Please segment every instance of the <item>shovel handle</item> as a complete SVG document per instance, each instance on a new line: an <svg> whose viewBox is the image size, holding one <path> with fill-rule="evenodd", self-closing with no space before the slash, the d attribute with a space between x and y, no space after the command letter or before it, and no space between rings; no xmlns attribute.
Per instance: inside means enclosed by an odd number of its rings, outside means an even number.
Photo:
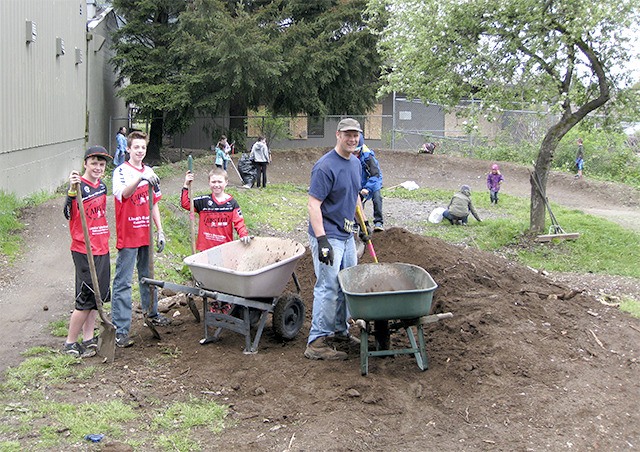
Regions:
<svg viewBox="0 0 640 452"><path fill-rule="evenodd" d="M195 223L194 202L192 190L192 183L190 182L188 186L188 194L190 201L190 215L191 237L191 242L192 254L196 254L196 244ZM193 173L193 159L191 153L188 157L188 171Z"/></svg>
<svg viewBox="0 0 640 452"><path fill-rule="evenodd" d="M368 232L367 230L363 213L359 205L356 205L356 218L360 226L363 230ZM378 263L377 255L376 255L371 238L367 242L367 248L370 254L374 261L374 263Z"/></svg>
<svg viewBox="0 0 640 452"><path fill-rule="evenodd" d="M97 273L89 235L87 220L82 197L81 184L74 184L75 190L77 194L76 197L84 238L85 246L90 272L96 303L97 310L103 323L108 326L114 328L113 324L109 320L106 316L103 309L103 305Z"/></svg>

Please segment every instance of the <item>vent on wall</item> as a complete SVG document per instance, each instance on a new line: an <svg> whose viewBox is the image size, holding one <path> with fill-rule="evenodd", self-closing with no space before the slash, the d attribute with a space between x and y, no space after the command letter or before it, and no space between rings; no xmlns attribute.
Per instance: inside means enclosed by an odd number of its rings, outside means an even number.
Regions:
<svg viewBox="0 0 640 452"><path fill-rule="evenodd" d="M56 56L61 56L65 54L65 50L64 41L62 38L58 37L56 39Z"/></svg>
<svg viewBox="0 0 640 452"><path fill-rule="evenodd" d="M26 42L29 43L35 42L37 37L37 32L36 23L30 20L26 20Z"/></svg>
<svg viewBox="0 0 640 452"><path fill-rule="evenodd" d="M82 50L78 48L75 48L75 64L77 65L82 63L83 61L83 59Z"/></svg>

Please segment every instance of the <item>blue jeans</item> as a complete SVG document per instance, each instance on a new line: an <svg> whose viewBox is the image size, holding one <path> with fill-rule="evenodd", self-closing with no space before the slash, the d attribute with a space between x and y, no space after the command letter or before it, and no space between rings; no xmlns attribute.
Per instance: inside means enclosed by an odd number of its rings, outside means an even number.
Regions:
<svg viewBox="0 0 640 452"><path fill-rule="evenodd" d="M113 281L112 298L112 320L116 328L116 334L128 334L131 327L132 305L132 283L134 267L137 267L138 277L139 282L141 278L149 276L149 246L143 246L138 248L124 248L119 250L116 261L115 276ZM149 309L150 299L150 291L148 285L139 284L139 288L142 308L143 312L147 313ZM155 290L153 306L149 316L152 317L158 315L157 306L157 290Z"/></svg>
<svg viewBox="0 0 640 452"><path fill-rule="evenodd" d="M371 193L371 198L373 205L373 222L375 226L383 226L384 222L382 212L382 197L381 192L382 191L378 190ZM363 207L367 200L368 199L362 199Z"/></svg>
<svg viewBox="0 0 640 452"><path fill-rule="evenodd" d="M348 331L347 320L349 316L343 292L340 288L337 276L340 270L357 265L357 257L354 237L344 240L330 238L328 239L333 249L334 255L334 262L332 266L321 263L318 259L318 243L316 238L310 235L309 240L315 272L317 279L314 289L314 294L311 329L309 334L308 343L314 342L317 338L334 335L346 335Z"/></svg>
<svg viewBox="0 0 640 452"><path fill-rule="evenodd" d="M116 167L124 163L125 159L125 152L116 150L113 160L114 166Z"/></svg>

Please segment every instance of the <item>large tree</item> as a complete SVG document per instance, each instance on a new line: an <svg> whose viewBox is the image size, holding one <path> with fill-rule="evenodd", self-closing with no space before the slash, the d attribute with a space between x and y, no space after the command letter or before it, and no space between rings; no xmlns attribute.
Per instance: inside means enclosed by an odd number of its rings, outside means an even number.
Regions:
<svg viewBox="0 0 640 452"><path fill-rule="evenodd" d="M617 97L620 89L630 84L629 75L623 66L631 59L629 27L637 25L640 3L636 0L468 0L369 0L372 22L380 31L380 50L386 63L383 77L387 93L394 90L454 108L460 100L472 98L481 99L486 112L501 107L507 108L515 102L543 105L557 115L557 121L551 125L543 138L533 171L545 190L552 159L558 144L565 134L586 117ZM532 179L530 225L532 231L540 232L544 229L545 209L543 199Z"/></svg>
<svg viewBox="0 0 640 452"><path fill-rule="evenodd" d="M194 108L215 114L228 107L232 115L244 116L248 108L266 106L275 114L291 114L306 113L315 115L348 113L357 114L366 112L375 102L380 61L375 46L375 38L364 24L363 10L366 5L365 0L320 0L312 2L305 0L284 0L235 2L219 0L195 0L181 17L180 35L174 50L187 62L181 77L192 97Z"/></svg>
<svg viewBox="0 0 640 452"><path fill-rule="evenodd" d="M118 94L140 109L139 116L151 119L150 141L147 153L149 161L160 161L160 151L166 119L170 130L178 130L186 125L183 118L190 110L189 97L178 80L182 69L178 56L170 51L178 28L178 17L185 7L185 0L114 0L113 4L117 13L123 20L122 26L114 33L114 48L116 53L112 60L119 74L118 82L124 87Z"/></svg>

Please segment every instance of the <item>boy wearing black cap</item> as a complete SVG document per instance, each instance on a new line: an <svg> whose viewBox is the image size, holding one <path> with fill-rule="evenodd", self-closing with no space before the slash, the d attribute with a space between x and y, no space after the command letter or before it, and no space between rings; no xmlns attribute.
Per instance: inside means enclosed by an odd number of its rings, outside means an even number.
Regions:
<svg viewBox="0 0 640 452"><path fill-rule="evenodd" d="M75 308L71 315L66 342L63 347L63 352L76 357L88 357L96 354L97 346L97 339L94 335L97 308L85 245L84 236L77 200L78 192L82 197L93 256L99 283L100 293L105 301L110 297L109 285L110 279L109 231L106 218L106 201L107 189L101 178L104 174L108 159L112 158L102 146L93 146L84 153L84 173L81 177L78 171L72 171L69 177L70 186L64 208L64 214L68 221L71 238L71 251L75 269ZM83 343L77 342L82 330Z"/></svg>

